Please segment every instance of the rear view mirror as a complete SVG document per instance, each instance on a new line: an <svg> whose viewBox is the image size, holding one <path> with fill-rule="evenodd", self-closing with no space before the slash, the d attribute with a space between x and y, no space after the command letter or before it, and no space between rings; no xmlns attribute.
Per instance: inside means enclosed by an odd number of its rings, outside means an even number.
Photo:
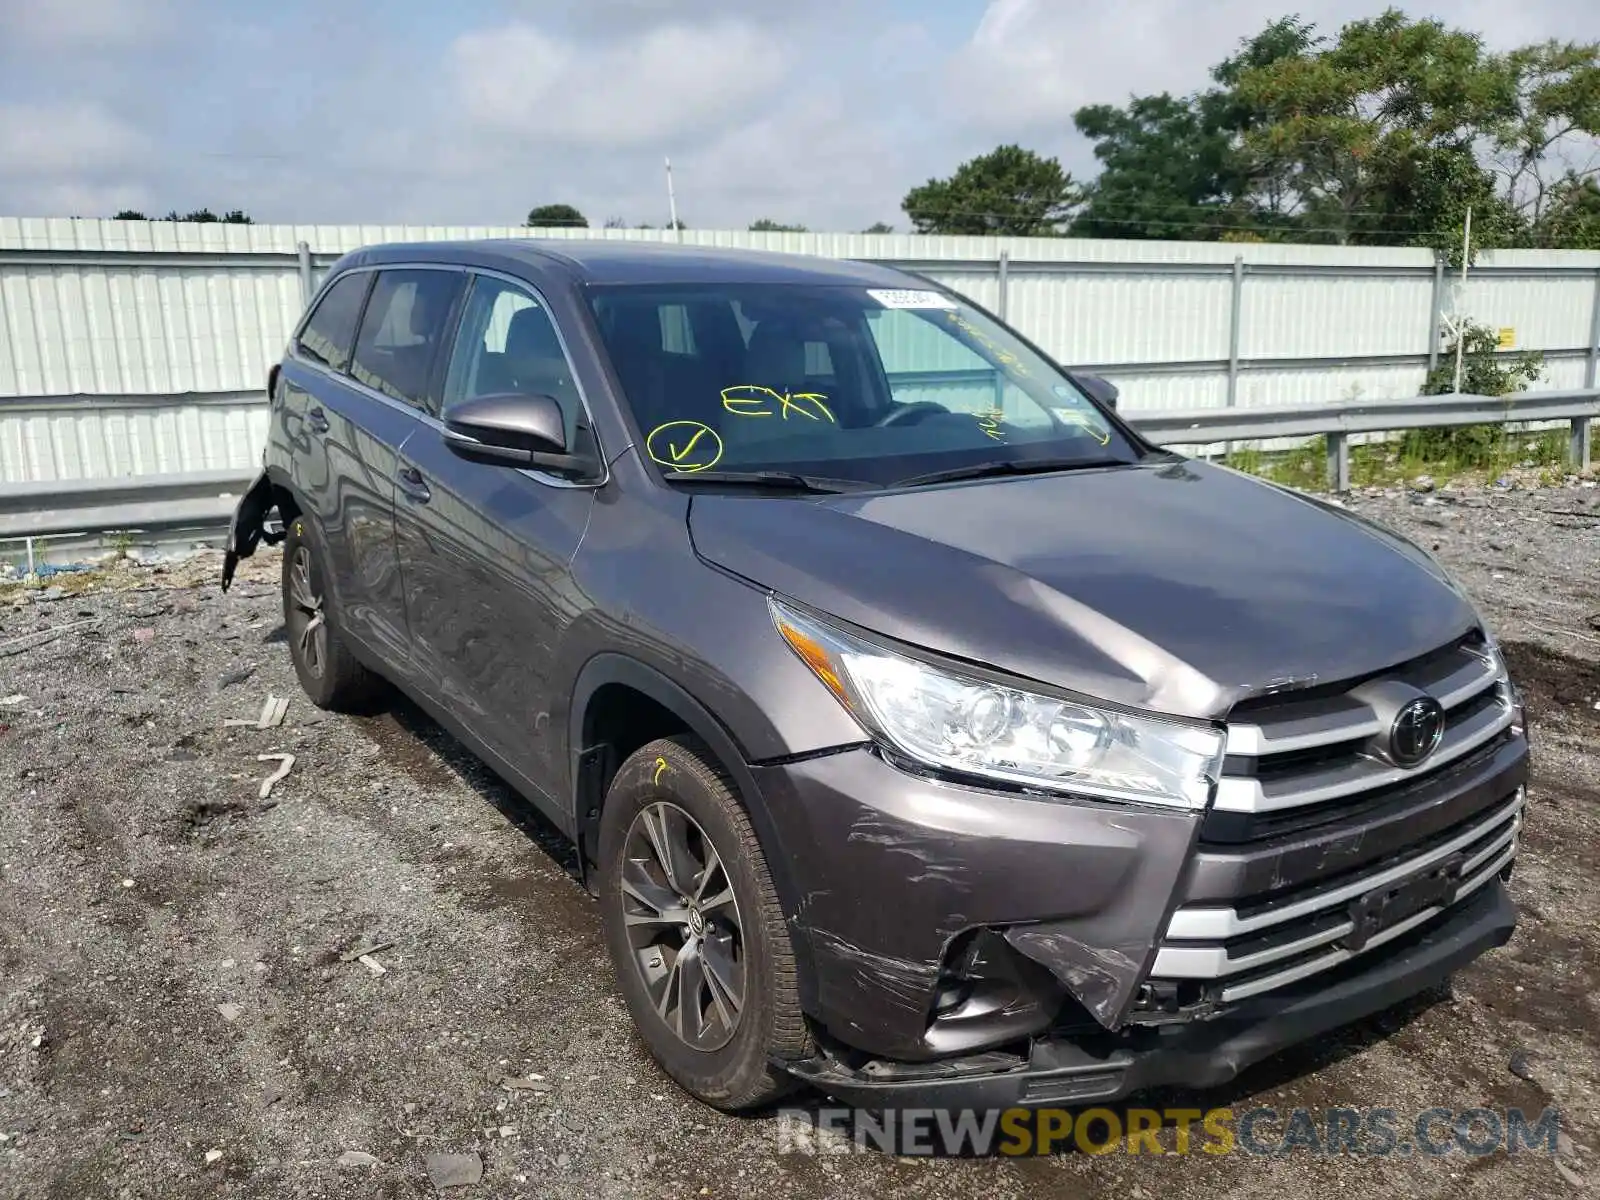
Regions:
<svg viewBox="0 0 1600 1200"><path fill-rule="evenodd" d="M1096 400L1108 408L1116 410L1120 391L1114 384L1100 376L1095 375L1072 373L1071 378Z"/></svg>
<svg viewBox="0 0 1600 1200"><path fill-rule="evenodd" d="M482 396L457 404L446 413L444 441L455 454L470 461L507 466L541 469L570 474L584 474L594 465L587 457L569 454L565 434L565 417L558 402L550 396L507 393Z"/></svg>

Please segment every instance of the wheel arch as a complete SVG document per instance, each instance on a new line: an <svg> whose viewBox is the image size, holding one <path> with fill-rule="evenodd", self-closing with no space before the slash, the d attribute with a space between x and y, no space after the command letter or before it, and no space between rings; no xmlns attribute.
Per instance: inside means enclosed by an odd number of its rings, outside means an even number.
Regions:
<svg viewBox="0 0 1600 1200"><path fill-rule="evenodd" d="M798 965L803 1008L810 1009L812 972L809 940L794 920L801 894L787 855L782 852L776 829L742 748L725 724L701 701L659 670L633 657L606 651L591 658L579 673L569 714L568 741L579 869L589 885L597 852L599 820L609 782L624 757L604 737L597 718L604 714L603 697L619 695L614 689L641 698L678 722L678 728L666 732L688 732L700 738L733 780L737 798L751 821L784 913ZM660 726L647 726L632 733L640 746L663 734Z"/></svg>

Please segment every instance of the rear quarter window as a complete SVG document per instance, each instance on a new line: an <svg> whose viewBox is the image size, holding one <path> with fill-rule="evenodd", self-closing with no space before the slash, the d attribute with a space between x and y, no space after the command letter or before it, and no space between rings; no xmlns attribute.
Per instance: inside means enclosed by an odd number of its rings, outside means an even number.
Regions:
<svg viewBox="0 0 1600 1200"><path fill-rule="evenodd" d="M371 280L370 272L361 271L343 276L331 286L318 303L302 330L297 343L298 351L306 357L341 373L348 367L364 300Z"/></svg>

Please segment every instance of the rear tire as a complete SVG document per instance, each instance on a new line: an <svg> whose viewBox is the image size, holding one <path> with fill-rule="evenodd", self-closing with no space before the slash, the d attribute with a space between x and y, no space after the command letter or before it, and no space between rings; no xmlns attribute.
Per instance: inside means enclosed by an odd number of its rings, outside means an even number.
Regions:
<svg viewBox="0 0 1600 1200"><path fill-rule="evenodd" d="M685 1091L713 1107L732 1112L765 1106L794 1088L792 1077L770 1063L807 1058L815 1049L800 1008L793 948L760 845L728 777L699 738L682 735L651 742L624 761L609 789L600 821L601 900L605 933L620 988L638 1030L657 1062Z"/></svg>
<svg viewBox="0 0 1600 1200"><path fill-rule="evenodd" d="M334 711L353 711L369 705L380 682L355 658L329 621L324 557L303 516L296 516L289 524L283 550L282 591L285 628L293 664L302 688L317 707Z"/></svg>

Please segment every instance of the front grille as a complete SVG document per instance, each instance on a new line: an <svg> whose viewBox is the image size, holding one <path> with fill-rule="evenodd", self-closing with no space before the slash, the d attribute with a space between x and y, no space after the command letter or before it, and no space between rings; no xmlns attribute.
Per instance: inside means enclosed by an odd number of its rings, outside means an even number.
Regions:
<svg viewBox="0 0 1600 1200"><path fill-rule="evenodd" d="M1149 982L1216 1004L1254 997L1333 968L1416 928L1491 881L1513 858L1522 821L1523 789L1505 749L1518 736L1513 692L1496 656L1474 635L1377 675L1305 692L1255 699L1231 713L1222 779L1204 823L1188 900L1175 909L1153 962ZM1414 767L1399 766L1389 755L1389 722L1409 699L1424 695L1434 697L1446 713L1443 735L1432 755Z"/></svg>
<svg viewBox="0 0 1600 1200"><path fill-rule="evenodd" d="M1334 695L1286 698L1270 705L1257 702L1243 720L1229 721L1226 763L1212 810L1218 814L1248 814L1258 817L1298 810L1310 817L1324 805L1341 810L1386 789L1408 786L1481 750L1508 729L1514 721L1510 692L1494 661L1479 644L1463 641L1389 674ZM1434 696L1446 711L1446 725L1442 743L1422 765L1409 768L1388 763L1381 752L1389 731L1376 703L1362 690L1376 683Z"/></svg>
<svg viewBox="0 0 1600 1200"><path fill-rule="evenodd" d="M1521 788L1506 802L1435 839L1371 869L1328 878L1290 892L1242 899L1230 906L1185 906L1175 910L1152 967L1151 982L1207 981L1209 1000L1226 1002L1249 998L1334 967L1417 927L1487 883L1514 858L1525 796ZM1368 916L1376 897L1400 894L1423 879L1431 884L1428 901L1396 911L1391 921Z"/></svg>

